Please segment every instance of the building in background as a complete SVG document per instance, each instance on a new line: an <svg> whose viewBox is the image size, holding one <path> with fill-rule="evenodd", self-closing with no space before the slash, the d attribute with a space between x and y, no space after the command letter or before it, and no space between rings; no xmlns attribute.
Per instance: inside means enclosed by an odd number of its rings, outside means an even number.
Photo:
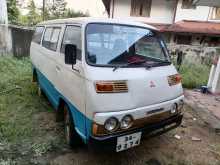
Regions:
<svg viewBox="0 0 220 165"><path fill-rule="evenodd" d="M110 18L117 18L130 19L138 21L156 26L159 30L163 31L166 41L172 43L176 44L206 46L220 46L220 4L219 7L215 7L217 3L220 3L220 1L216 0L216 3L211 3L212 1L207 5L207 1L203 0L206 4L202 4L202 1L188 0L102 0L108 14ZM197 6L199 5L206 5L204 6Z"/></svg>

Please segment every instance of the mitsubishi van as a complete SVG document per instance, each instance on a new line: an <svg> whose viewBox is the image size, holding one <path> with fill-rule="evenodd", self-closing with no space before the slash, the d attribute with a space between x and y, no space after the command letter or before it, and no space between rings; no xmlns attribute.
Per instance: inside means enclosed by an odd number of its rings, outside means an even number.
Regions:
<svg viewBox="0 0 220 165"><path fill-rule="evenodd" d="M40 23L36 27L30 49L31 59L33 66L33 81L38 83L38 93L43 92L47 97L54 108L56 113L56 117L58 121L63 121L66 141L70 146L74 147L83 142L91 148L119 152L140 145L144 137L148 137L159 135L177 127L182 123L184 99L181 81L181 77L171 62L166 45L159 31L155 28L149 25L136 22L114 19L78 18L68 19L52 20Z"/></svg>

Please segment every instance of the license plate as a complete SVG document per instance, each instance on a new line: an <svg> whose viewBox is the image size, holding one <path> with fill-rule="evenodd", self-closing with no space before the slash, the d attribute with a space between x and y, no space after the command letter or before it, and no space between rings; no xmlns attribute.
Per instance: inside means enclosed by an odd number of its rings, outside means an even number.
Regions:
<svg viewBox="0 0 220 165"><path fill-rule="evenodd" d="M117 141L116 152L118 152L129 149L130 148L134 147L139 145L141 140L141 136L142 132L137 132L139 133L136 133L128 135L122 136L117 138Z"/></svg>

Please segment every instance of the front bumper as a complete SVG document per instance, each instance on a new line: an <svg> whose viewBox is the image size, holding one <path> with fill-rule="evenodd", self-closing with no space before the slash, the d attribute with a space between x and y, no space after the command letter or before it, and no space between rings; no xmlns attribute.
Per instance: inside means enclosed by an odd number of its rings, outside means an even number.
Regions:
<svg viewBox="0 0 220 165"><path fill-rule="evenodd" d="M120 133L115 135L111 135L102 137L97 137L91 136L89 139L88 143L89 149L97 151L115 151L116 149L117 141L117 137L127 135L138 132L142 132L142 137L151 137L162 134L168 131L177 127L181 124L183 116L182 114L178 114L176 115L171 117L165 120L163 120L157 123L151 124L149 124L141 128L136 129L128 131L129 132Z"/></svg>

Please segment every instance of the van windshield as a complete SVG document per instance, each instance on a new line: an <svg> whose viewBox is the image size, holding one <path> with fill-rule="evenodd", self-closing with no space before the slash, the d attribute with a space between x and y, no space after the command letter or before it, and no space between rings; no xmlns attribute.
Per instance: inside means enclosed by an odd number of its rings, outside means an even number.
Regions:
<svg viewBox="0 0 220 165"><path fill-rule="evenodd" d="M93 24L88 24L86 31L86 47L87 45L86 52L87 62L92 65L103 66L110 66L117 67L124 66L140 67L147 66L150 64L155 64L159 65L170 64L167 50L165 44L162 39L158 37L157 33L149 29L138 27L121 25L109 24Z"/></svg>

